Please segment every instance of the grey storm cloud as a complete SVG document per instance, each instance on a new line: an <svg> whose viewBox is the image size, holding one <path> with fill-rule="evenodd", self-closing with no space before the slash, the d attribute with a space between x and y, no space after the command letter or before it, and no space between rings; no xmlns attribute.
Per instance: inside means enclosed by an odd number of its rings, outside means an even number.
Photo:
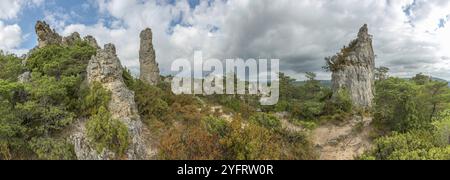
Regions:
<svg viewBox="0 0 450 180"><path fill-rule="evenodd" d="M449 37L450 27L439 27L439 20L450 14L450 3L446 0L368 0L361 1L349 0L252 0L202 1L193 10L186 1L175 1L175 3L158 3L154 1L131 0L124 4L119 0L97 0L98 6L101 12L120 22L117 27L108 27L101 21L95 25L71 24L64 27L64 32L78 31L82 34L93 34L102 43L112 42L118 44L118 53L125 65L131 69L138 69L138 53L137 48L139 41L137 34L145 27L152 27L154 34L154 43L157 54L157 60L164 74L170 74L170 66L175 59L182 58L192 59L194 51L201 50L205 57L222 59L233 58L273 58L280 59L281 70L296 78L303 78L303 73L311 71L320 74L319 78L329 78L329 74L323 71L324 58L333 55L357 36L358 29L364 24L368 24L370 33L374 36L374 47L377 58L377 66L388 66L392 70L391 74L403 76L425 71L450 80L450 67L448 67L448 58L450 54L445 48L450 48L449 44L442 40ZM174 19L179 24L173 25Z"/></svg>

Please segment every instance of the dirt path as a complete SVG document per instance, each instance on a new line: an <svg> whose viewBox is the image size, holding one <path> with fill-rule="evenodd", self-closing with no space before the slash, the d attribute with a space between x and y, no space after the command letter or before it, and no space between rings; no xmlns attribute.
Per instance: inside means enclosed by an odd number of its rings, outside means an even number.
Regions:
<svg viewBox="0 0 450 180"><path fill-rule="evenodd" d="M372 120L371 118L354 117L353 119L346 123L339 125L329 124L321 126L311 132L311 136L310 137L320 155L319 159L324 160L352 160L356 157L362 154L371 147L370 135L369 134L371 130L370 124Z"/></svg>
<svg viewBox="0 0 450 180"><path fill-rule="evenodd" d="M287 119L287 113L277 113L276 115L281 121L283 128L289 131L300 132L305 132L309 134L309 137L319 155L319 160L352 160L356 157L362 154L371 147L370 134L371 129L370 124L373 118L364 118L357 116L345 123L339 125L331 124L322 125L311 131L291 123Z"/></svg>

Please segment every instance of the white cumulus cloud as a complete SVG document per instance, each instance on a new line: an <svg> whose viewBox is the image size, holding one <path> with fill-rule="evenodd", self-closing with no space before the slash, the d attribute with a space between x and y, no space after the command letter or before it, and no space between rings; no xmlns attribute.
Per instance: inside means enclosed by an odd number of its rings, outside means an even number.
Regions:
<svg viewBox="0 0 450 180"><path fill-rule="evenodd" d="M20 27L16 24L12 25L7 25L3 23L5 22L0 21L0 49L8 51L11 51L19 46L22 41L22 31Z"/></svg>
<svg viewBox="0 0 450 180"><path fill-rule="evenodd" d="M358 29L367 22L370 32L374 37L374 46L377 57L377 65L391 68L393 75L410 76L420 72L430 73L436 76L450 79L449 24L445 24L450 18L450 1L446 0L328 0L279 0L275 2L270 0L202 0L193 10L186 0L169 1L164 0L91 0L92 5L97 7L101 17L96 24L88 25L77 23L67 24L62 17L59 23L54 23L64 36L76 31L84 35L94 35L101 44L112 42L117 46L118 54L123 64L136 72L138 68L139 32L147 27L152 28L154 35L154 44L162 72L169 73L171 62L178 58L192 58L194 51L201 50L205 58L212 57L221 59L232 58L275 58L280 59L281 70L296 78L302 78L303 74L308 71L317 72L320 79L329 79L330 75L321 69L324 64L323 58L334 54L356 36ZM67 14L59 17L71 16ZM52 15L46 17L51 20Z"/></svg>

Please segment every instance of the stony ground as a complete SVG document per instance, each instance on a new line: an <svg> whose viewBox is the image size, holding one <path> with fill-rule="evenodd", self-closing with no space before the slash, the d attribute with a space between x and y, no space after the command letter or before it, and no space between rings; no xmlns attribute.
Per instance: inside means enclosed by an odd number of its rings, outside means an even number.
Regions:
<svg viewBox="0 0 450 180"><path fill-rule="evenodd" d="M371 148L371 143L370 136L371 128L370 124L373 118L368 117L364 118L356 115L353 119L337 125L330 123L322 125L313 130L307 130L302 127L293 124L288 121L285 114L281 113L276 114L281 120L283 128L284 128L290 131L305 132L309 134L309 137L319 155L319 160L352 160Z"/></svg>
<svg viewBox="0 0 450 180"><path fill-rule="evenodd" d="M319 160L352 160L356 157L362 154L366 151L370 149L371 145L370 134L371 129L370 124L373 119L369 118L356 117L348 122L344 123L340 125L329 124L323 125L312 131L310 136L311 140L315 146L320 155Z"/></svg>

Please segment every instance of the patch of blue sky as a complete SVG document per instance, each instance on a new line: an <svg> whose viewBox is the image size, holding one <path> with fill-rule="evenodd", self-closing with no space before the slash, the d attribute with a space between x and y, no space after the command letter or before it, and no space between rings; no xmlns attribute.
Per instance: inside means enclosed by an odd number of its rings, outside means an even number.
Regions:
<svg viewBox="0 0 450 180"><path fill-rule="evenodd" d="M62 1L47 1L39 7L33 6L26 7L15 21L14 23L18 23L21 28L24 35L24 40L20 48L26 49L30 49L34 47L37 43L37 38L34 32L34 28L36 21L41 20L45 20L46 16L50 15L54 15L57 20L62 21L66 24L74 24L76 23L88 25L96 24L100 16L98 13L98 7L87 0L82 1L78 0L66 0ZM65 17L61 17L62 14Z"/></svg>

